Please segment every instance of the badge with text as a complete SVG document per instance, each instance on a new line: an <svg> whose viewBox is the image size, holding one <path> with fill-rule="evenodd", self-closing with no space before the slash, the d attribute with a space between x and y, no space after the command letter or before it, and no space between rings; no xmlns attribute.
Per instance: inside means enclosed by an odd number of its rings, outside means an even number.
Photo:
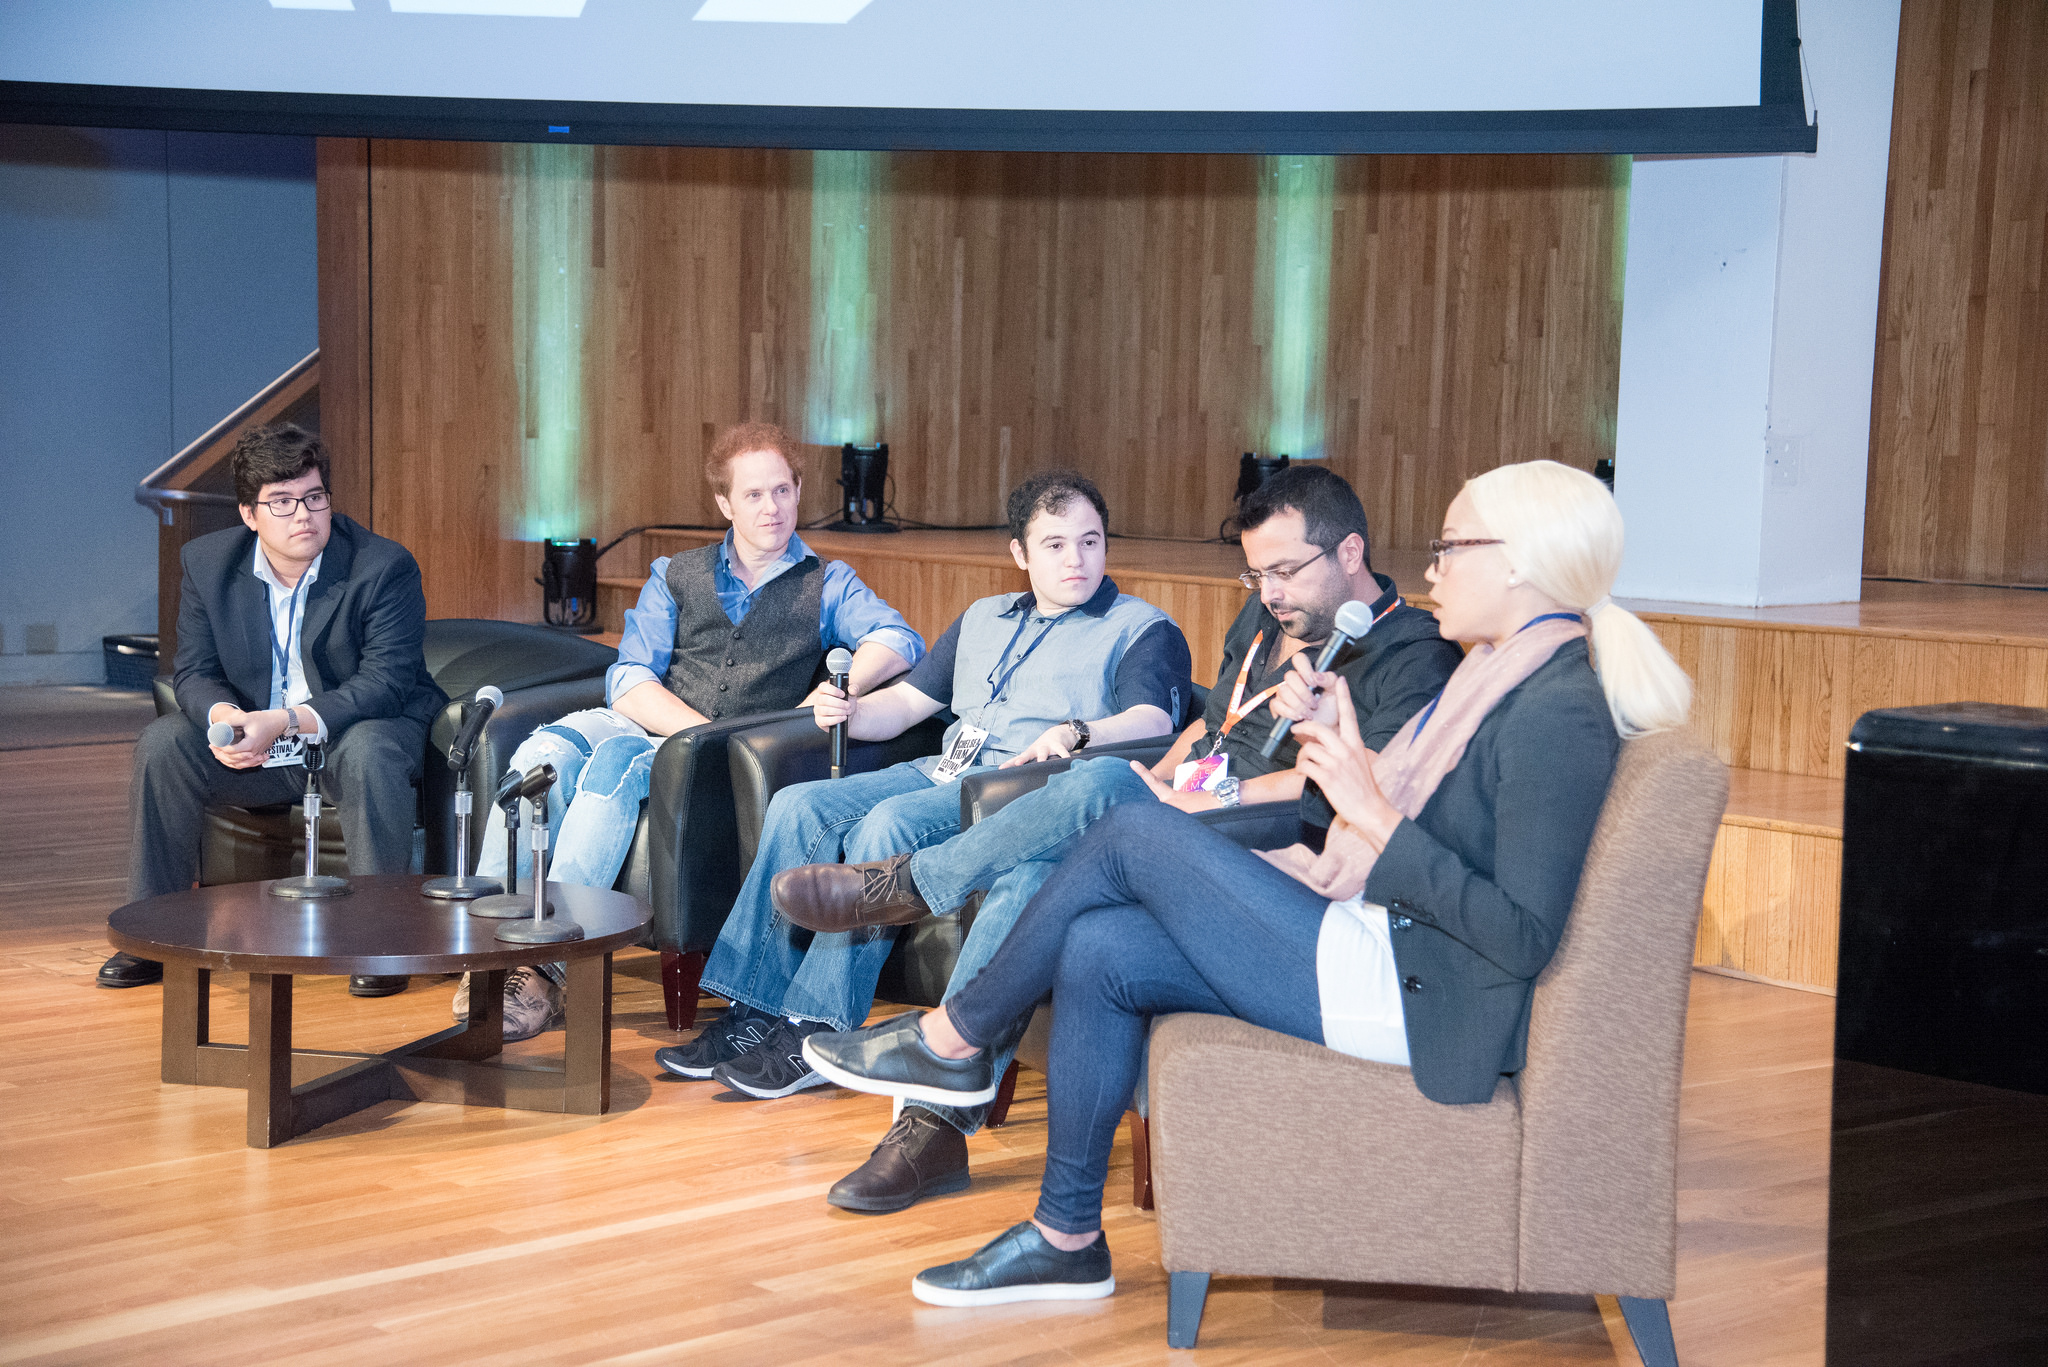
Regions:
<svg viewBox="0 0 2048 1367"><path fill-rule="evenodd" d="M279 736L271 747L261 767L268 768L300 765L304 764L305 737L301 735Z"/></svg>
<svg viewBox="0 0 2048 1367"><path fill-rule="evenodd" d="M969 724L965 723L932 773L933 781L941 783L954 779L972 763L990 734L988 730Z"/></svg>
<svg viewBox="0 0 2048 1367"><path fill-rule="evenodd" d="M1216 753L1200 759L1185 762L1176 767L1172 788L1178 792L1209 792L1229 774L1229 758L1227 754Z"/></svg>

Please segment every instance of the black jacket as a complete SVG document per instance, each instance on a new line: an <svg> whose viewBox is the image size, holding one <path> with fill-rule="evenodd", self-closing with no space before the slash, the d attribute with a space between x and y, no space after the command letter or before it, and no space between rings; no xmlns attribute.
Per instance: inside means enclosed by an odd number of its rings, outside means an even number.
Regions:
<svg viewBox="0 0 2048 1367"><path fill-rule="evenodd" d="M330 744L359 719L405 717L427 726L448 699L426 670L422 649L425 613L421 574L414 557L403 547L336 513L317 577L306 592L300 656L311 695L307 703L328 726ZM257 536L244 526L200 536L184 548L174 686L181 710L203 728L212 705L224 702L247 711L269 706L272 671L267 585L254 575Z"/></svg>
<svg viewBox="0 0 2048 1367"><path fill-rule="evenodd" d="M1396 965L1401 976L1411 1067L1422 1094L1442 1103L1483 1103L1491 1099L1500 1074L1518 1071L1524 1062L1532 985L1556 948L1575 896L1590 841L1618 759L1621 742L1583 639L1569 642L1494 708L1417 818L1402 821L1368 877L1365 898L1388 907Z"/></svg>

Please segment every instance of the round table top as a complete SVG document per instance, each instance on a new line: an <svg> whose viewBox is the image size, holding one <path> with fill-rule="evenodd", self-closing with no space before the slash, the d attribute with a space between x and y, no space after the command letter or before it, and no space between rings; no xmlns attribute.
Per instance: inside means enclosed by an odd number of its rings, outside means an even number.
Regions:
<svg viewBox="0 0 2048 1367"><path fill-rule="evenodd" d="M329 899L296 901L268 895L266 881L216 886L155 896L119 908L109 918L109 940L118 948L149 959L191 962L215 970L259 973L405 975L496 969L599 955L640 940L652 913L639 899L616 891L548 882L554 920L566 916L585 929L585 939L544 946L497 941L497 929L515 922L469 916L466 902L427 898L420 893L425 876L407 874L351 877L352 893Z"/></svg>

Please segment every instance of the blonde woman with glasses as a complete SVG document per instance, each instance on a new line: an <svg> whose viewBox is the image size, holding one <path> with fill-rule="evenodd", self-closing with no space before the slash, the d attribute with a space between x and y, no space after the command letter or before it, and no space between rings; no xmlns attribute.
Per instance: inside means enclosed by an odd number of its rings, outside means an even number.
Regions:
<svg viewBox="0 0 2048 1367"><path fill-rule="evenodd" d="M1469 481L1448 509L1428 575L1442 635L1472 647L1441 693L1375 755L1361 744L1341 678L1307 675L1296 683L1302 766L1339 814L1323 850L1247 851L1164 803L1116 807L1097 823L1030 903L998 954L940 1010L806 1042L806 1055L827 1078L857 1089L930 1102L974 1104L995 1087L985 1046L1049 996L1054 1004L1047 1162L1036 1213L966 1259L919 1273L911 1289L923 1301L956 1306L1107 1296L1115 1287L1099 1213L1111 1145L1138 1076L1150 1017L1186 1011L1230 1015L1359 1057L1409 1067L1423 1095L1444 1105L1483 1104L1523 1064L1532 986L1558 944L1623 739L1684 724L1691 683L1646 627L1608 596L1623 555L1622 518L1608 490L1588 474L1544 461L1502 467Z"/></svg>

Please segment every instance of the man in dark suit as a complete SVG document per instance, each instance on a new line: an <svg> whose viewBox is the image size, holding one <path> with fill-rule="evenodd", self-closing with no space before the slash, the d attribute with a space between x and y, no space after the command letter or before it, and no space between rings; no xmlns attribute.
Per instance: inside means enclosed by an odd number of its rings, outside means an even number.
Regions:
<svg viewBox="0 0 2048 1367"><path fill-rule="evenodd" d="M304 748L311 742L326 747L322 791L338 804L351 873L365 875L409 870L416 803L413 789L431 720L448 700L426 671L422 650L425 611L420 570L408 550L331 511L328 455L318 437L291 426L252 430L238 442L231 461L243 528L214 532L185 546L174 684L181 712L154 720L136 745L131 792L131 900L190 888L197 879L207 804L254 806L295 801L305 792ZM161 980L162 964L117 952L99 969L103 987L131 987ZM358 977L350 983L354 995L379 996L403 990L407 979ZM206 729L226 721L242 734L229 746L210 746Z"/></svg>

